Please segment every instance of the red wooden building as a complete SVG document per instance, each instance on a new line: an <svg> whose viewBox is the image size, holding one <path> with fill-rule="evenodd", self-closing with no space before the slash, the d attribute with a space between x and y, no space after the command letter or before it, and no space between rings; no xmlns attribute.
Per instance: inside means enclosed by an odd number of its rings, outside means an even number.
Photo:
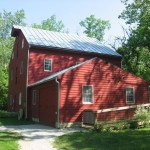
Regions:
<svg viewBox="0 0 150 150"><path fill-rule="evenodd" d="M96 39L61 33L26 27L17 26L13 26L11 34L15 39L15 41L9 68L10 74L8 100L8 111L18 112L20 108L23 109L24 117L49 125L59 127L71 123L82 123L82 112L87 109L100 110L119 108L114 111L105 112L98 114L98 120L108 120L132 117L134 110L129 107L136 105L149 103L149 87L148 82L132 74L121 69L121 55L110 48L103 45L98 41Z"/></svg>

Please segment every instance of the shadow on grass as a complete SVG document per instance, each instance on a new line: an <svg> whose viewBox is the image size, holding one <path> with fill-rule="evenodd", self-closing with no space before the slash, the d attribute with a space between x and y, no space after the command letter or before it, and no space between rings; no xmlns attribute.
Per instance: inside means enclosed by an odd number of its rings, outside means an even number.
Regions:
<svg viewBox="0 0 150 150"><path fill-rule="evenodd" d="M58 137L56 139L53 145L59 149L70 150L68 149L74 150L78 149L87 150L125 150L129 149L132 150L146 150L150 148L150 128L146 128L148 129L134 130L130 130L115 132L98 132L94 131L84 132L78 132L72 133Z"/></svg>
<svg viewBox="0 0 150 150"><path fill-rule="evenodd" d="M21 134L8 131L0 131L0 141L15 141L19 139L23 138L23 136Z"/></svg>
<svg viewBox="0 0 150 150"><path fill-rule="evenodd" d="M22 120L24 119L20 120L19 120L15 117L11 118L0 118L0 127L2 125L6 126L4 125L22 125L35 124L35 122L27 120Z"/></svg>
<svg viewBox="0 0 150 150"><path fill-rule="evenodd" d="M0 131L0 150L19 150L19 146L17 140L18 142L18 140L23 138L21 135L21 134L13 132L7 131Z"/></svg>

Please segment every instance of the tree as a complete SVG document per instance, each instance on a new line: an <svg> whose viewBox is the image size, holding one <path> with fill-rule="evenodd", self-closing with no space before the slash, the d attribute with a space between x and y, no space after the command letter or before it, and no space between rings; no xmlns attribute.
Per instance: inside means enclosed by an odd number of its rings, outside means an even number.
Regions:
<svg viewBox="0 0 150 150"><path fill-rule="evenodd" d="M42 23L41 24L37 24L35 23L31 26L34 28L44 29L47 30L59 32L67 32L67 30L66 30L63 22L62 21L58 21L57 22L56 17L57 16L53 15L51 16L47 19L42 21Z"/></svg>
<svg viewBox="0 0 150 150"><path fill-rule="evenodd" d="M84 33L89 37L93 37L99 40L100 41L104 40L103 39L105 30L110 28L110 24L109 21L98 19L96 19L94 15L90 15L92 16L88 17L84 20L79 23L81 26L85 28Z"/></svg>
<svg viewBox="0 0 150 150"><path fill-rule="evenodd" d="M124 19L129 26L129 31L128 39L123 43L122 44L122 48L121 46L117 51L123 55L123 59L124 69L133 73L145 79L150 81L150 75L149 77L150 71L150 41L150 0L133 0L133 2L131 4L129 0L124 0L123 3L125 4L126 8L127 9L123 11L119 17L119 18Z"/></svg>
<svg viewBox="0 0 150 150"><path fill-rule="evenodd" d="M0 92L0 109L6 109L7 103L8 84L8 65L12 51L14 42L14 38L11 37L10 34L11 29L14 24L16 25L20 25L24 26L26 24L23 21L24 18L25 20L25 15L24 10L17 11L13 14L4 10L3 13L0 13Z"/></svg>

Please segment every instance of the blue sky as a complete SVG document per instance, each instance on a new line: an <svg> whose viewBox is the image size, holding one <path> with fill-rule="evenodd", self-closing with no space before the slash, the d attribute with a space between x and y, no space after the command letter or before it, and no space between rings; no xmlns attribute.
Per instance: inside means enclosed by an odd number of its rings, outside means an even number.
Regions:
<svg viewBox="0 0 150 150"><path fill-rule="evenodd" d="M0 4L0 12L4 11L2 10L10 11L14 12L21 9L24 9L26 17L26 18L25 22L29 25L33 24L34 23L39 23L43 20L47 19L51 15L55 14L57 18L57 20L62 20L65 25L68 29L70 33L75 33L76 35L77 31L81 36L82 34L83 29L84 28L80 27L79 22L92 14L93 14L97 17L95 18L100 18L105 20L109 20L111 24L111 29L108 31L106 31L105 40L108 41L112 41L115 36L120 36L123 34L121 26L125 25L123 20L119 19L118 20L118 15L121 13L124 8L124 5L119 1L121 0L12 0L2 0Z"/></svg>

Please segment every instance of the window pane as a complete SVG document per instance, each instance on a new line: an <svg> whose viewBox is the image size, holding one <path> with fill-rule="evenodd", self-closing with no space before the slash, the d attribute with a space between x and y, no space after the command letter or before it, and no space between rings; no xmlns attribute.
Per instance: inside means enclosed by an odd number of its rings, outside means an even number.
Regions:
<svg viewBox="0 0 150 150"><path fill-rule="evenodd" d="M19 96L19 105L21 105L22 101L22 93L20 91Z"/></svg>
<svg viewBox="0 0 150 150"><path fill-rule="evenodd" d="M83 94L83 102L88 102L92 103L92 86L83 86L83 90L82 88L83 92L82 90Z"/></svg>
<svg viewBox="0 0 150 150"><path fill-rule="evenodd" d="M24 73L23 72L23 60L20 65L20 74Z"/></svg>
<svg viewBox="0 0 150 150"><path fill-rule="evenodd" d="M24 48L24 39L22 39L22 48Z"/></svg>
<svg viewBox="0 0 150 150"><path fill-rule="evenodd" d="M134 88L126 88L126 102L129 103L134 103Z"/></svg>
<svg viewBox="0 0 150 150"><path fill-rule="evenodd" d="M52 61L48 59L45 59L44 62L44 70L47 71L51 71L52 69Z"/></svg>
<svg viewBox="0 0 150 150"><path fill-rule="evenodd" d="M32 104L35 105L36 103L36 90L33 90L32 95Z"/></svg>

